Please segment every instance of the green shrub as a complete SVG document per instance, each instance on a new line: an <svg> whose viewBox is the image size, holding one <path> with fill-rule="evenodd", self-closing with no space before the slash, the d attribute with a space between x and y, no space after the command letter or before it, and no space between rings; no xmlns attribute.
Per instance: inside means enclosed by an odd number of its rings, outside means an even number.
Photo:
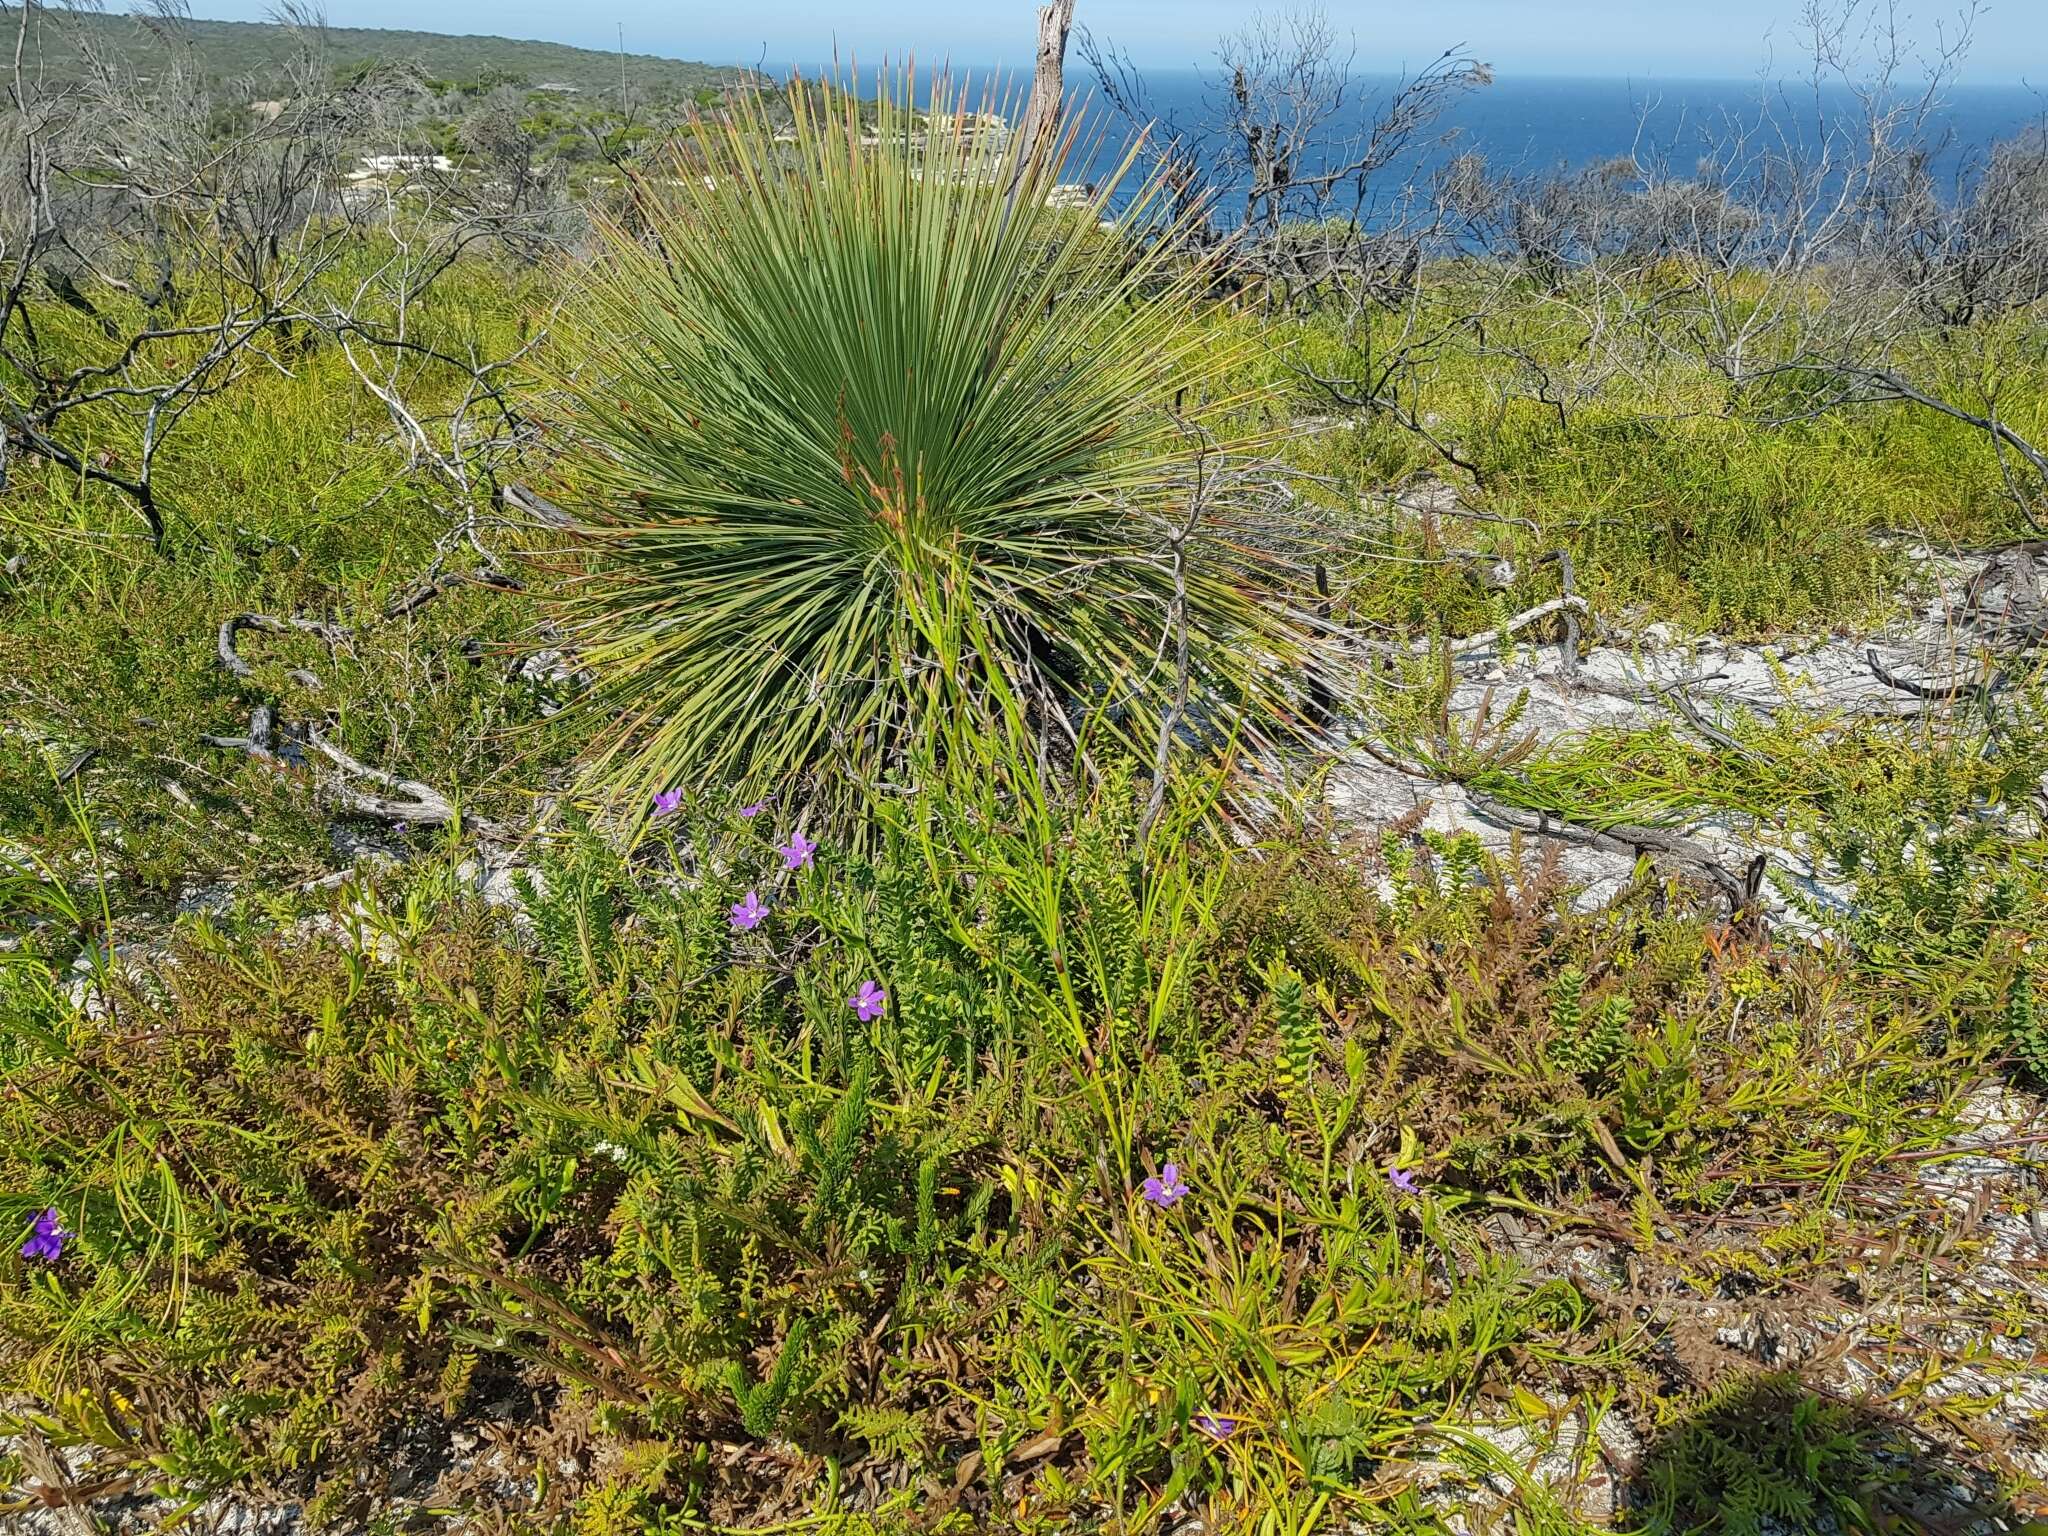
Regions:
<svg viewBox="0 0 2048 1536"><path fill-rule="evenodd" d="M910 79L885 88L871 129L855 112L792 89L793 133L777 138L754 103L697 133L703 156L644 206L645 240L613 231L583 306L585 327L606 363L582 362L565 431L581 455L565 497L581 511L584 557L567 616L597 682L590 706L601 727L590 761L600 781L640 801L674 784L744 783L757 793L830 765L813 790L844 802L901 761L923 720L968 706L993 684L1042 714L1095 704L1146 750L1176 681L1169 648L1186 633L1195 708L1212 727L1271 733L1274 716L1240 706L1271 691L1259 672L1303 658L1271 595L1288 581L1247 539L1219 538L1221 506L1187 552L1183 627L1166 519L1183 518L1204 428L1176 429L1168 414L1178 398L1195 412L1220 366L1212 332L1191 323L1200 271L1173 266L1143 231L1147 195L1117 232L1042 205L1062 165L1057 149L1027 163L907 109Z"/></svg>
<svg viewBox="0 0 2048 1536"><path fill-rule="evenodd" d="M1309 835L1236 854L1199 836L1214 784L1180 785L1149 842L1139 837L1135 776L1106 764L1099 786L1056 794L963 731L920 765L921 792L887 801L869 853L829 842L801 872L782 868L787 809L747 817L711 796L660 821L632 859L573 825L549 845L519 922L483 908L437 863L310 908L271 897L215 924L188 923L154 966L104 965L91 1018L67 999L68 944L106 919L33 881L13 896L58 920L0 967L0 1228L53 1206L74 1238L54 1266L0 1254L0 1384L38 1435L83 1451L90 1477L190 1497L261 1482L335 1515L381 1478L398 1440L439 1448L454 1425L490 1424L511 1479L549 1469L514 1512L491 1478L442 1493L535 1525L627 1530L785 1499L900 1515L902 1493L1053 1439L1065 1449L1031 1474L1031 1507L1128 1516L1170 1487L1216 1511L1303 1507L1424 1450L1437 1428L1534 1360L1600 1371L1617 1345L1572 1284L1528 1276L1464 1209L1652 1197L1667 1212L1747 1213L1756 1239L1694 1263L1756 1283L1788 1262L1771 1243L1898 1147L1948 1135L1927 1080L1968 1080L1964 1062L1915 1057L1914 1028L1756 956L1724 952L1705 918L1638 891L1609 913L1572 914L1541 872L1513 884L1466 844L1421 845L1387 903L1372 871ZM1191 1192L1169 1210L1141 1190L1171 1160ZM883 1491L830 1490L859 1454ZM730 908L753 889L768 915L736 929ZM848 1004L864 979L888 995L866 1018ZM1635 1040L1624 998L1665 1022ZM576 1472L557 1472L565 1442L590 1447ZM1385 1176L1398 1145L1412 1191Z"/></svg>
<svg viewBox="0 0 2048 1536"><path fill-rule="evenodd" d="M1804 1389L1795 1376L1777 1375L1732 1382L1717 1392L1650 1452L1637 1484L1644 1536L1763 1536L1778 1531L1867 1533L1926 1528L1920 1521L1933 1509L1967 1529L1974 1514L1989 1529L2011 1529L2014 1512L1976 1483L1971 1473L1929 1453L1901 1423Z"/></svg>

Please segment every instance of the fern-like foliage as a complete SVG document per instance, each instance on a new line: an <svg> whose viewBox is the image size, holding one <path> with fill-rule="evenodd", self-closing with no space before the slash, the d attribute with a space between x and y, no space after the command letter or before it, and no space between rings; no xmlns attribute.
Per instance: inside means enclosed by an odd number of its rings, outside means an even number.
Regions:
<svg viewBox="0 0 2048 1536"><path fill-rule="evenodd" d="M1550 1001L1549 1020L1553 1038L1561 1042L1570 1042L1569 1050L1580 1042L1584 1029L1583 992L1587 977L1583 970L1574 965L1563 968L1552 983Z"/></svg>
<svg viewBox="0 0 2048 1536"><path fill-rule="evenodd" d="M1553 1065L1589 1081L1600 1078L1621 1060L1628 1048L1634 1009L1633 999L1625 992L1612 993L1589 1010L1582 999L1586 976L1576 967L1567 967L1553 983L1550 1017L1551 1033L1549 1053Z"/></svg>
<svg viewBox="0 0 2048 1536"><path fill-rule="evenodd" d="M807 1236L815 1235L837 1211L837 1203L850 1178L869 1119L873 1075L870 1061L861 1059L845 1091L821 1130L804 1129L801 1143L815 1182L815 1192L803 1227Z"/></svg>
<svg viewBox="0 0 2048 1536"><path fill-rule="evenodd" d="M2008 987L2005 1003L2005 1034L2010 1048L2024 1066L2038 1079L2048 1081L2048 1029L2039 1016L2030 972L2023 965L2015 973Z"/></svg>
<svg viewBox="0 0 2048 1536"><path fill-rule="evenodd" d="M1129 1027L1141 1009L1149 979L1142 913L1138 898L1142 876L1134 857L1128 808L1132 805L1128 762L1111 769L1103 796L1105 814L1079 830L1075 842L1073 889L1080 905L1078 929L1087 962L1087 975L1102 1010L1121 1027Z"/></svg>
<svg viewBox="0 0 2048 1536"><path fill-rule="evenodd" d="M809 1323L801 1318L791 1328L767 1377L758 1383L750 1381L743 1365L734 1361L729 1369L728 1382L746 1432L758 1439L767 1440L779 1432L786 1409L799 1382L799 1374L807 1351Z"/></svg>
<svg viewBox="0 0 2048 1536"><path fill-rule="evenodd" d="M897 1459L915 1465L921 1463L927 1451L929 1430L923 1418L917 1414L895 1406L869 1406L855 1404L842 1411L839 1426L869 1446L876 1455Z"/></svg>
<svg viewBox="0 0 2048 1536"><path fill-rule="evenodd" d="M532 871L520 871L513 882L533 927L540 948L576 1005L585 1008L616 981L619 926L631 903L631 876L619 854L586 826L575 826L569 837L547 854Z"/></svg>
<svg viewBox="0 0 2048 1536"><path fill-rule="evenodd" d="M1313 1072L1321 1045L1321 1030L1309 1002L1306 979L1283 959L1274 961L1266 971L1267 1001L1277 1045L1276 1084L1284 1095L1292 1095L1307 1083Z"/></svg>
<svg viewBox="0 0 2048 1536"><path fill-rule="evenodd" d="M1693 1417L1651 1454L1639 1483L1648 1509L1640 1529L1648 1536L1756 1536L1772 1531L1877 1530L1876 1510L1909 1496L1908 1484L1919 1474L1918 1460L1890 1426L1863 1416L1851 1405L1824 1399L1803 1390L1793 1377L1739 1380L1710 1397Z"/></svg>

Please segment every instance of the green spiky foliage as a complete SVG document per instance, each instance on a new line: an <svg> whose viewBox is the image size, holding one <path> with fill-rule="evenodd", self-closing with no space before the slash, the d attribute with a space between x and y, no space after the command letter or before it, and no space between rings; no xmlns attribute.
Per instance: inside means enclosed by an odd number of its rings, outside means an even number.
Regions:
<svg viewBox="0 0 2048 1536"><path fill-rule="evenodd" d="M1216 331L1193 325L1200 274L1146 234L1151 194L1105 234L1103 198L1080 213L1045 206L1077 130L1027 160L970 132L971 113L927 117L907 107L923 84L905 76L884 85L876 103L794 87L779 135L757 102L697 126L694 159L643 201L644 236L612 229L583 311L608 360L568 382L567 436L583 448L564 490L583 520L567 615L596 683L592 782L634 798L708 778L781 789L821 768L825 794L851 796L899 763L921 720L975 706L996 686L1038 712L1095 707L1148 753L1177 680L1169 658L1182 628L1165 518L1184 514L1198 434L1175 419L1200 407L1221 367ZM1255 676L1299 672L1304 653L1273 597L1284 585L1270 557L1213 521L1183 571L1192 719L1241 736L1273 731Z"/></svg>
<svg viewBox="0 0 2048 1536"><path fill-rule="evenodd" d="M750 1381L744 1366L736 1362L730 1368L729 1383L744 1426L749 1434L765 1440L775 1434L791 1396L798 1383L798 1372L808 1340L808 1324L800 1319L791 1329L768 1376L759 1382Z"/></svg>
<svg viewBox="0 0 2048 1536"><path fill-rule="evenodd" d="M1760 1536L1773 1531L1879 1531L1899 1528L1894 1511L1935 1495L1963 1503L1968 1484L1950 1478L1917 1447L1904 1429L1874 1413L1806 1391L1794 1376L1778 1375L1734 1381L1713 1393L1694 1415L1652 1451L1638 1480L1643 1536Z"/></svg>
<svg viewBox="0 0 2048 1536"><path fill-rule="evenodd" d="M1634 1003L1627 993L1612 993L1590 1010L1586 1007L1583 995L1586 982L1584 971L1569 965L1554 980L1551 991L1550 1014L1551 1035L1550 1058L1559 1067L1585 1079L1597 1079L1620 1060L1628 1046Z"/></svg>
<svg viewBox="0 0 2048 1536"><path fill-rule="evenodd" d="M1586 981L1585 972L1576 966L1566 966L1556 977L1551 986L1550 1021L1553 1038L1561 1043L1578 1041L1584 1026L1583 991Z"/></svg>
<svg viewBox="0 0 2048 1536"><path fill-rule="evenodd" d="M1615 993L1603 1001L1579 1053L1578 1071L1587 1076L1598 1077L1619 1061L1627 1049L1634 1008L1633 998L1624 993Z"/></svg>
<svg viewBox="0 0 2048 1536"><path fill-rule="evenodd" d="M2048 1082L2048 1029L2040 1018L2030 973L2023 967L2016 970L2008 987L2005 1008L2006 1040L2022 1064L2037 1078Z"/></svg>
<svg viewBox="0 0 2048 1536"><path fill-rule="evenodd" d="M1278 1047L1276 1082L1282 1094L1293 1095L1307 1082L1314 1068L1320 1042L1318 1023L1309 1006L1306 983L1300 972L1283 960L1277 960L1266 973L1270 1012Z"/></svg>

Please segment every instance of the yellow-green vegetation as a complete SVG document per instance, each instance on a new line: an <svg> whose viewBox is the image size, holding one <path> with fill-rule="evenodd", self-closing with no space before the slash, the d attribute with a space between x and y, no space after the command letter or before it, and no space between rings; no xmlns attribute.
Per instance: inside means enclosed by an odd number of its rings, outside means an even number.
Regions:
<svg viewBox="0 0 2048 1536"><path fill-rule="evenodd" d="M433 487L403 473L408 456L385 409L362 389L337 346L313 345L285 372L268 368L192 409L163 469L168 549L157 555L127 500L103 487L23 464L0 516L0 536L13 563L0 579L0 664L9 730L0 733L0 836L66 858L77 845L51 776L76 752L92 751L91 775L121 807L118 862L107 869L120 907L170 905L189 890L254 866L282 880L321 873L333 858L308 779L202 746L202 736L242 730L255 698L284 699L287 713L312 714L349 752L458 789L463 802L495 815L527 804L538 775L570 748L517 730L551 701L547 686L509 685L504 673L532 632L533 614L510 594L462 586L409 614L385 615L418 587L447 528ZM416 335L454 351L508 352L548 302L535 274L477 266L438 292ZM249 642L250 679L235 678L218 663L218 626L250 610L332 619L350 632L341 644L301 632ZM87 440L112 463L133 455L134 421L108 412L91 424ZM53 304L45 326L71 325L85 345L108 345L88 320ZM377 270L373 253L331 275L341 292Z"/></svg>
<svg viewBox="0 0 2048 1536"><path fill-rule="evenodd" d="M1248 542L1191 598L1158 545L1167 450L1251 437L1300 480L1341 622L1465 636L1558 589L1532 555L1567 546L1596 609L1749 632L1855 624L1900 598L1907 566L1877 532L1978 542L2015 531L1996 461L1960 426L1896 411L1787 423L1665 362L1564 416L1500 396L1514 314L1420 370L1411 402L1480 474L1468 505L1539 527L1396 517L1383 495L1437 458L1384 416L1332 426L1295 366L1327 367L1315 318L1198 306L1167 252L1063 220L1012 246L995 183L872 165L854 135L738 208L715 186L634 233L729 242L562 269L469 251L411 305L398 375L363 369L363 332L316 328L193 407L157 463L162 549L115 487L17 456L0 514L0 1514L30 1526L55 1505L134 1522L245 1500L339 1530L660 1531L1516 1532L2017 1529L2042 1503L2039 1423L2014 1428L2006 1390L2039 1381L2048 1311L2009 1234L2027 1213L1967 1182L1991 1150L2026 1156L2048 1041L2037 1003L2048 886L2038 826L1990 814L2035 795L2048 768L2048 707L2033 687L1881 723L1781 713L1728 722L1737 752L1642 730L1448 765L1475 785L1597 825L1727 808L1805 835L1855 905L1820 937L1777 934L1644 867L1611 905L1584 912L1538 848L1510 864L1420 823L1335 824L1314 794L1244 788L1229 751L1284 724L1258 670L1298 635L1251 576L1302 553ZM531 432L469 480L476 442L444 429L478 389L467 359L512 355L590 282L613 329L572 327L493 382ZM1398 750L1428 740L1445 703L1421 663L1375 709ZM110 341L82 311L38 294L33 317L89 361ZM360 795L432 785L452 814L404 824ZM119 467L138 425L111 407L74 440ZM1507 590L1416 555L1516 554ZM1186 624L1206 702L1151 665ZM372 242L319 280L353 295L394 256ZM622 673L638 624L690 643ZM1926 340L1964 369L1977 337ZM839 401L835 377L898 393ZM566 607L604 642L547 627Z"/></svg>
<svg viewBox="0 0 2048 1536"><path fill-rule="evenodd" d="M1462 1423L1624 1405L1637 1423L1681 1425L1645 1493L1686 1511L1706 1427L1626 1294L1532 1265L1494 1234L1492 1213L1619 1245L1644 1285L1667 1276L1684 1296L1793 1294L1839 1282L1842 1247L1911 1226L1887 1169L1948 1144L1961 1094L1999 1048L1993 1032L1948 1033L1952 1009L1875 983L1840 954L1774 951L1664 906L1653 885L1598 916L1569 916L1544 879L1492 894L1453 879L1470 856L1395 853L1391 899L1373 891L1381 861L1328 852L1305 830L1234 858L1187 836L1203 807L1184 802L1149 846L1135 842L1128 775L1078 804L1045 802L1005 758L960 744L957 772L884 812L873 858L828 846L793 876L774 852L787 823L707 796L630 865L589 833L566 828L535 871L524 927L464 896L442 861L350 885L337 905L265 892L181 931L147 972L105 967L81 1012L31 956L9 972L5 1179L19 1223L50 1204L74 1236L55 1268L22 1262L1 1314L37 1434L91 1450L95 1478L193 1498L250 1481L295 1489L318 1515L345 1517L361 1485L513 1400L503 1460L455 1469L435 1500L531 1526L635 1530L815 1513L825 1527L1154 1524L1183 1499L1232 1520L1438 1529L1428 1504L1402 1492L1404 1462L1463 1456ZM1739 1424L1776 1459L1710 1473L1759 1480L1763 1507L1843 1507L1871 1487L1816 1463L1794 1416ZM1821 1418L1852 1463L1910 1440L1910 1415L1847 1435L1834 1407ZM881 1017L859 1022L847 1002L872 977L890 994ZM727 906L763 891L769 918L735 937ZM1171 1161L1186 1195L1162 1207L1141 1191ZM1946 1321L1991 1332L2010 1325L1991 1307ZM1876 1266L1871 1296L1906 1277Z"/></svg>
<svg viewBox="0 0 2048 1536"><path fill-rule="evenodd" d="M1327 416L1331 408L1301 375L1340 372L1349 359L1391 349L1413 330L1444 336L1414 367L1408 404L1478 475L1451 470L1479 511L1536 525L1379 522L1391 554L1440 555L1442 540L1522 557L1526 581L1498 598L1501 614L1556 592L1555 574L1530 569L1530 559L1562 546L1574 551L1585 590L1601 609L1738 637L1866 624L1883 617L1910 583L1907 547L1983 546L2031 532L2014 507L1998 459L1979 430L1943 416L1893 407L1799 415L1809 403L1785 378L1740 388L1688 349L1683 312L1661 318L1669 333L1640 344L1631 366L1591 370L1582 363L1589 329L1626 323L1627 309L1595 291L1565 299L1527 283L1475 293L1472 279L1452 267L1427 294L1428 316L1376 316L1371 341L1348 340L1313 318L1276 327L1271 382L1290 391L1294 411ZM1449 468L1427 441L1385 414L1351 426L1341 417L1297 453L1303 466L1336 474L1349 490L1371 490ZM1469 633L1488 619L1461 572L1375 563L1361 567L1352 598L1362 615L1423 631L1444 622ZM2038 316L2002 317L1917 343L1925 374L1965 394L1973 376L2009 354ZM1998 410L2024 434L2048 435L2048 373L2024 363ZM1495 306L1481 331L1458 319L1483 302ZM1805 337L1775 337L1780 354L1796 355ZM1559 323L1560 306L1580 323Z"/></svg>

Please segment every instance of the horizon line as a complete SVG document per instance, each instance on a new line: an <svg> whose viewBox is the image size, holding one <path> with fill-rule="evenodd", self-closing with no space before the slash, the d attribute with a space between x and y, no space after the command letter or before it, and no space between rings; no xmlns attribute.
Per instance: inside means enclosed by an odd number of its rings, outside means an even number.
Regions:
<svg viewBox="0 0 2048 1536"><path fill-rule="evenodd" d="M418 27L364 26L322 18L325 30L378 33L468 41L497 41L559 47L597 54L615 54L723 70L818 71L836 67L897 68L917 58L916 51L883 50L880 65L860 66L856 58L839 67L827 59L766 58L764 49L747 58L705 56L689 57L673 51L648 51L666 46L622 35L619 48L594 46L553 37L520 37L508 33L454 32ZM1767 72L1693 74L1673 71L1606 68L1569 70L1546 66L1524 68L1488 60L1496 79L1598 83L1801 86L1809 83L1797 75ZM2044 91L2025 75L1991 78L1971 69L1946 83L1950 88ZM1031 74L1034 64L1028 58L1019 62L979 60L962 63L947 60L937 68L946 72ZM1140 73L1196 74L1219 68L1214 62L1132 62ZM268 28L282 25L275 17L263 20L204 15L195 10L187 13L189 20L216 25ZM76 0L59 0L47 8L118 21L119 14ZM1409 71L1405 65L1355 71L1360 79L1398 79ZM0 16L21 9L21 0L0 0ZM1924 87L1928 80L1899 78L1901 87ZM1069 75L1076 74L1070 52Z"/></svg>

